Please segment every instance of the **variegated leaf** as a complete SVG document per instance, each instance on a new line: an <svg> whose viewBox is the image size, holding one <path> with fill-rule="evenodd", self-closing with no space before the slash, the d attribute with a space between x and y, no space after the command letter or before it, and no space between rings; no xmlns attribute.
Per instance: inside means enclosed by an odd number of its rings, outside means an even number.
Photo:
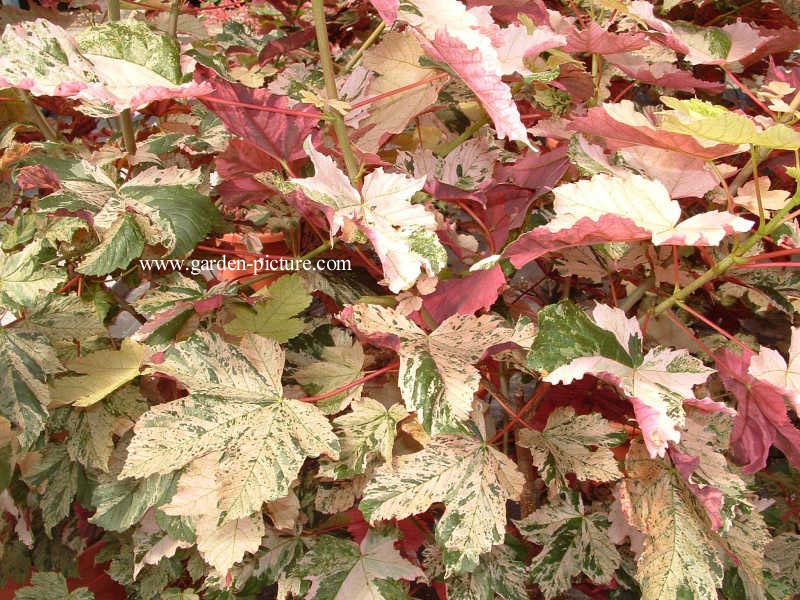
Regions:
<svg viewBox="0 0 800 600"><path fill-rule="evenodd" d="M596 413L586 415L576 416L573 407L562 407L554 410L549 416L544 430L540 432L529 429L520 430L518 444L530 448L534 463L539 470L539 474L550 488L552 494L557 494L568 486L566 475L573 472L579 480L604 482L618 479L622 477L615 458L608 448L618 445L624 441L624 433L611 427L606 420ZM593 452L589 447L598 447Z"/></svg>
<svg viewBox="0 0 800 600"><path fill-rule="evenodd" d="M199 333L188 340L168 350L164 362L158 369L175 377L190 390L190 396L151 408L137 423L122 476L146 477L155 473L169 473L211 452L222 452L216 473L219 496L218 509L226 521L245 517L260 509L262 504L286 496L306 457L324 454L338 458L339 445L328 421L315 405L282 398L280 377L283 364L283 352L274 340L252 335L244 336L240 347L231 346L215 334Z"/></svg>
<svg viewBox="0 0 800 600"><path fill-rule="evenodd" d="M529 600L527 589L528 569L508 545L495 545L490 552L481 556L478 566L470 573L444 578L444 566L441 553L436 546L427 546L424 551L426 573L431 578L443 581L447 586L448 600L494 600L498 596L504 600Z"/></svg>
<svg viewBox="0 0 800 600"><path fill-rule="evenodd" d="M395 404L388 408L373 399L365 397L351 404L352 411L335 419L333 423L340 440L341 449L339 461L333 462L321 461L320 475L330 475L337 479L346 479L358 474L363 474L374 460L379 457L386 461L391 460L397 424L409 415L400 404Z"/></svg>
<svg viewBox="0 0 800 600"><path fill-rule="evenodd" d="M420 422L429 433L454 432L471 411L473 396L480 382L480 374L474 366L490 348L514 340L514 332L499 316L489 314L478 317L470 315L452 315L430 334L426 334L412 321L395 310L377 305L359 304L348 308L341 315L349 325L380 345L392 347L400 354L399 386L407 408L416 411Z"/></svg>
<svg viewBox="0 0 800 600"><path fill-rule="evenodd" d="M540 370L557 367L543 378L547 382L568 384L589 374L596 376L617 387L631 402L649 452L653 457L664 456L669 442L678 442L681 438L679 429L685 422L683 401L694 397L693 387L705 382L713 370L704 366L700 360L689 355L688 351L656 347L643 356L641 331L636 319L628 319L622 310L599 304L593 310L592 321L571 303L563 302L543 309L539 315L539 333L528 359L529 365Z"/></svg>
<svg viewBox="0 0 800 600"><path fill-rule="evenodd" d="M370 523L393 518L401 518L424 512L434 503L443 502L446 509L436 527L436 539L443 546L446 576L468 572L477 566L481 555L490 551L493 545L503 541L506 523L505 507L507 499L518 499L524 479L511 460L481 440L467 436L442 435L433 437L422 451L399 457L394 463L380 468L367 486L359 508Z"/></svg>
<svg viewBox="0 0 800 600"><path fill-rule="evenodd" d="M647 535L643 550L637 561L637 579L641 587L643 600L671 600L683 594L693 598L714 600L722 580L722 567L704 517L700 514L691 494L675 471L664 459L650 459L642 443L637 441L632 444L627 457L627 475L626 483L631 499L634 525Z"/></svg>
<svg viewBox="0 0 800 600"><path fill-rule="evenodd" d="M605 584L610 582L621 563L621 557L608 535L609 522L607 514L597 513L586 514L578 492L571 490L559 502L542 507L524 519L515 523L524 537L543 548L535 557L530 566L530 576L549 600L571 588L573 578L582 573L595 584Z"/></svg>
<svg viewBox="0 0 800 600"><path fill-rule="evenodd" d="M360 546L347 540L327 535L321 536L308 553L304 555L293 571L292 576L313 582L310 590L305 600L394 600L404 591L397 580L414 580L424 576L422 570L403 558L394 546L396 539L382 535L370 529Z"/></svg>
<svg viewBox="0 0 800 600"><path fill-rule="evenodd" d="M47 384L48 377L63 370L53 349L44 336L34 333L22 332L18 333L11 329L0 329L0 388L3 392L0 396L0 416L7 418L18 433L18 439L23 450L27 450L38 437L43 428L48 414L46 408L50 401L50 394Z"/></svg>

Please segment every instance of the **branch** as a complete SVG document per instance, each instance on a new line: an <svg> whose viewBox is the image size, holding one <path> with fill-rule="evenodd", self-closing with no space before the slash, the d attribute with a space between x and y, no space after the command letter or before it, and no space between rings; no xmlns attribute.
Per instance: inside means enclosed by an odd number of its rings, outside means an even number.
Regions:
<svg viewBox="0 0 800 600"><path fill-rule="evenodd" d="M330 49L326 25L324 9L324 0L312 0L312 10L317 42L319 48L321 65L322 66L328 100L332 102L338 101L338 94L335 79L334 65ZM355 181L359 172L358 162L351 146L343 117L336 109L330 108L329 112L340 149L344 158L346 170L351 181Z"/></svg>
<svg viewBox="0 0 800 600"><path fill-rule="evenodd" d="M124 109L119 116L119 127L121 131L126 152L130 155L136 154L136 141L130 109ZM120 4L119 0L108 0L108 19L112 22L120 21Z"/></svg>
<svg viewBox="0 0 800 600"><path fill-rule="evenodd" d="M724 273L733 266L741 263L746 253L754 247L761 239L774 233L783 222L785 216L794 208L800 204L800 185L792 199L764 225L760 225L756 231L726 257L685 287L674 292L671 296L660 303L653 309L652 314L657 316L669 309L674 305L682 303L695 291Z"/></svg>

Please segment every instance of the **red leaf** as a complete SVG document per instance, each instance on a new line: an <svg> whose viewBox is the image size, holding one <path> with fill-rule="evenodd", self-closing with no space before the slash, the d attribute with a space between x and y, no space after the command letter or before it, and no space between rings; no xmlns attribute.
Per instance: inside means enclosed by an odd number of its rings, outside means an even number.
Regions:
<svg viewBox="0 0 800 600"><path fill-rule="evenodd" d="M568 148L565 143L549 152L543 153L529 152L511 165L501 164L495 169L495 176L498 182L510 182L520 187L537 190L541 193L550 189L556 185L564 175L569 167L570 163L567 153Z"/></svg>
<svg viewBox="0 0 800 600"><path fill-rule="evenodd" d="M506 283L505 277L499 265L490 269L475 272L464 278L447 280L439 283L434 293L423 297L423 306L438 324L454 314L474 314L477 310L490 307L497 300L500 290Z"/></svg>
<svg viewBox="0 0 800 600"><path fill-rule="evenodd" d="M256 202L262 200L269 189L254 178L255 174L275 169L280 170L280 164L271 156L249 141L232 137L226 150L216 158L216 168L223 182L215 188L224 205L231 207Z"/></svg>
<svg viewBox="0 0 800 600"><path fill-rule="evenodd" d="M254 89L227 81L208 68L199 66L195 70L196 81L211 83L213 92L200 100L220 118L231 133L243 138L277 160L286 162L290 165L296 161L305 161L307 157L302 148L303 141L318 124L315 116L319 112L312 106L303 104L292 106L292 111L310 114L309 118L214 102L214 98L277 109L288 109L288 101L286 97L273 94L263 89Z"/></svg>
<svg viewBox="0 0 800 600"><path fill-rule="evenodd" d="M727 350L723 350L716 357L716 363L724 386L737 400L737 411L731 435L731 446L735 460L742 465L742 471L751 474L765 468L770 447L774 445L784 453L789 462L796 468L800 468L800 430L793 426L788 416L786 402L780 389L765 381L757 379L747 372L753 353L749 351L739 356Z"/></svg>

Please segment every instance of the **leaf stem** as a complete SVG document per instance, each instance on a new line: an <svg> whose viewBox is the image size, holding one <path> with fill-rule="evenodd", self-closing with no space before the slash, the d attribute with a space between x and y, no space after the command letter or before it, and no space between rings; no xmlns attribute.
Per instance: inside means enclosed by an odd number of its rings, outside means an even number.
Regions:
<svg viewBox="0 0 800 600"><path fill-rule="evenodd" d="M347 391L367 381L377 377L384 373L395 369L399 367L399 361L395 361L379 369L361 377L347 384L338 387L331 390L315 396L311 396L303 398L299 398L300 401L312 403L321 401L330 398Z"/></svg>
<svg viewBox="0 0 800 600"><path fill-rule="evenodd" d="M800 185L792 199L765 224L761 226L742 243L727 256L684 288L677 290L669 297L653 308L652 315L658 316L676 304L681 304L695 291L724 273L733 266L741 263L744 255L756 245L760 240L774 232L783 222L785 216L794 208L800 204Z"/></svg>
<svg viewBox="0 0 800 600"><path fill-rule="evenodd" d="M170 12L167 32L170 37L177 39L177 32L178 20L181 10L182 0L173 0L170 8Z"/></svg>
<svg viewBox="0 0 800 600"><path fill-rule="evenodd" d="M124 146L128 155L135 155L136 151L136 142L131 113L130 109L125 109L120 113L118 121L122 133ZM108 0L108 21L115 22L120 20L120 4L119 0Z"/></svg>
<svg viewBox="0 0 800 600"><path fill-rule="evenodd" d="M439 157L444 158L464 142L471 138L476 132L490 121L485 113L480 118L468 126L460 135L449 142L444 143L434 150L434 153Z"/></svg>
<svg viewBox="0 0 800 600"><path fill-rule="evenodd" d="M326 24L324 8L324 0L312 0L312 11L316 36L325 83L327 97L330 102L334 102L338 100L333 59L331 54ZM359 166L348 137L343 117L339 112L330 107L329 112L338 144L343 156L347 173L351 181L356 181L359 171Z"/></svg>
<svg viewBox="0 0 800 600"><path fill-rule="evenodd" d="M59 135L57 131L52 127L43 114L39 106L33 100L29 92L18 88L17 93L19 98L33 114L34 123L48 141L58 141Z"/></svg>
<svg viewBox="0 0 800 600"><path fill-rule="evenodd" d="M342 70L342 73L348 73L359 61L367 49L373 45L385 28L385 22L381 21L381 22L362 44L349 60Z"/></svg>

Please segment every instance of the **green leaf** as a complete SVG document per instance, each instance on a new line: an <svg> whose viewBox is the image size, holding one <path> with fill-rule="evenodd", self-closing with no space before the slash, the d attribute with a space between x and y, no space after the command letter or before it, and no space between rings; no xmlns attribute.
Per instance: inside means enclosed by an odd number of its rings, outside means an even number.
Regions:
<svg viewBox="0 0 800 600"><path fill-rule="evenodd" d="M143 479L105 477L93 492L92 499L97 511L88 521L110 531L122 532L140 521L147 510L161 505L173 495L178 477L177 472L164 475L155 474Z"/></svg>
<svg viewBox="0 0 800 600"><path fill-rule="evenodd" d="M0 415L8 419L18 431L19 442L23 450L28 450L43 429L47 414L46 408L50 401L50 394L47 384L48 376L61 371L62 367L47 339L38 334L23 332L18 333L8 329L0 329L0 388L3 392L0 396Z"/></svg>
<svg viewBox="0 0 800 600"><path fill-rule="evenodd" d="M396 580L414 580L425 575L422 571L402 557L394 546L396 539L382 535L370 529L360 546L351 541L324 534L303 557L292 572L292 576L311 581L315 592L312 597L316 600L349 600L356 598L375 600L394 600L405 591Z"/></svg>
<svg viewBox="0 0 800 600"><path fill-rule="evenodd" d="M40 298L27 314L26 319L18 325L26 331L45 336L56 350L67 350L74 353L75 340L85 343L94 337L107 336L107 331L102 322L102 318L93 303L82 299L75 294L62 295L50 294Z"/></svg>
<svg viewBox="0 0 800 600"><path fill-rule="evenodd" d="M332 346L325 346L320 349L318 355L319 360L313 360L306 362L304 358L293 361L300 365L294 373L294 378L311 395L321 394L349 384L361 377L364 360L364 352L360 341L352 339L350 333L340 329L331 330ZM361 396L362 386L358 385L346 391L317 403L318 407L326 414L338 413L346 409L352 401Z"/></svg>
<svg viewBox="0 0 800 600"><path fill-rule="evenodd" d="M141 256L144 249L145 239L133 215L125 212L111 227L105 234L99 245L86 256L77 269L81 273L88 275L105 275L119 269L124 269L135 259Z"/></svg>
<svg viewBox="0 0 800 600"><path fill-rule="evenodd" d="M626 349L622 347L612 333L597 326L583 311L570 301L563 301L557 304L544 307L538 314L539 331L528 356L528 367L534 370L547 373L580 357L598 355L608 358L629 366L633 366L631 358Z"/></svg>
<svg viewBox="0 0 800 600"><path fill-rule="evenodd" d="M31 585L21 588L15 592L14 599L17 600L94 600L95 596L87 587L80 587L69 592L65 577L59 573L51 572L41 572L35 573L31 576Z"/></svg>
<svg viewBox="0 0 800 600"><path fill-rule="evenodd" d="M594 584L609 584L621 562L621 557L608 535L609 522L606 514L598 513L584 514L584 508L578 492L570 490L561 502L542 507L524 519L515 523L524 537L543 548L531 561L530 576L548 599L553 598L572 587L572 579L583 572Z"/></svg>
<svg viewBox="0 0 800 600"><path fill-rule="evenodd" d="M79 50L86 55L93 55L121 60L142 66L158 74L176 84L181 82L182 74L180 64L180 49L176 40L153 29L145 22L134 20L110 22L88 28L77 37Z"/></svg>
<svg viewBox="0 0 800 600"><path fill-rule="evenodd" d="M0 310L15 310L24 306L28 307L32 306L47 292L52 291L64 281L64 272L60 269L42 265L39 256L42 251L42 245L40 240L27 245L24 249L17 253L7 254L0 249Z"/></svg>
<svg viewBox="0 0 800 600"><path fill-rule="evenodd" d="M614 429L600 415L593 413L588 415L576 416L573 407L561 407L554 410L549 416L545 429L541 432L525 428L519 432L518 445L530 448L534 464L539 470L539 474L555 495L568 487L567 474L574 473L579 480L603 482L612 481L622 477L613 454L608 448L616 446L624 441L624 433ZM590 450L590 446L597 446L595 451Z"/></svg>
<svg viewBox="0 0 800 600"><path fill-rule="evenodd" d="M642 588L642 600L672 600L676 598L717 599L717 589L722 583L723 570L704 517L699 514L692 496L678 475L665 460L653 460L649 458L643 444L637 441L632 444L627 457L627 477L625 481L632 504L634 526L647 535L642 553L638 558L636 578Z"/></svg>
<svg viewBox="0 0 800 600"><path fill-rule="evenodd" d="M305 324L296 315L306 309L311 303L312 299L300 274L295 273L281 277L268 288L268 299L251 307L238 306L233 309L234 317L225 327L226 331L232 335L242 336L251 333L274 339L281 344L302 333Z"/></svg>
<svg viewBox="0 0 800 600"><path fill-rule="evenodd" d="M346 479L366 472L368 467L379 457L386 461L391 460L397 424L409 415L399 402L387 409L384 405L370 398L365 397L351 404L352 412L338 417L333 421L341 446L340 461L321 461L320 475L331 475L337 479Z"/></svg>
<svg viewBox="0 0 800 600"><path fill-rule="evenodd" d="M173 167L162 169L153 167L140 173L121 187L119 191L134 210L148 217L159 232L159 243L168 250L167 257L182 256L193 250L196 245L205 238L220 221L220 214L209 198L196 190L201 184L200 170L190 171Z"/></svg>
<svg viewBox="0 0 800 600"><path fill-rule="evenodd" d="M41 492L40 506L42 511L46 533L50 535L52 528L71 513L72 501L78 490L78 480L80 473L80 467L71 460L64 445L48 444L42 452L40 459L26 475L24 479L30 486L39 488Z"/></svg>
<svg viewBox="0 0 800 600"><path fill-rule="evenodd" d="M424 450L396 458L394 465L385 465L377 470L364 491L364 496L359 508L370 523L395 518L403 518L426 511L434 503L443 502L446 510L436 526L436 539L443 546L446 576L468 572L477 566L481 555L490 551L493 545L503 542L506 523L506 501L518 499L524 480L513 461L486 443L471 437L451 435L440 435L432 438Z"/></svg>
<svg viewBox="0 0 800 600"><path fill-rule="evenodd" d="M208 333L200 333L168 350L158 370L174 377L191 391L189 396L154 407L139 419L121 476L146 477L156 473L169 473L213 452L223 452L216 470L220 511L226 521L247 516L261 509L261 504L286 496L306 457L326 454L337 459L340 445L328 421L314 405L283 398L280 378L284 360L283 352L275 341L255 335L245 336L239 347L228 344L219 336Z"/></svg>

